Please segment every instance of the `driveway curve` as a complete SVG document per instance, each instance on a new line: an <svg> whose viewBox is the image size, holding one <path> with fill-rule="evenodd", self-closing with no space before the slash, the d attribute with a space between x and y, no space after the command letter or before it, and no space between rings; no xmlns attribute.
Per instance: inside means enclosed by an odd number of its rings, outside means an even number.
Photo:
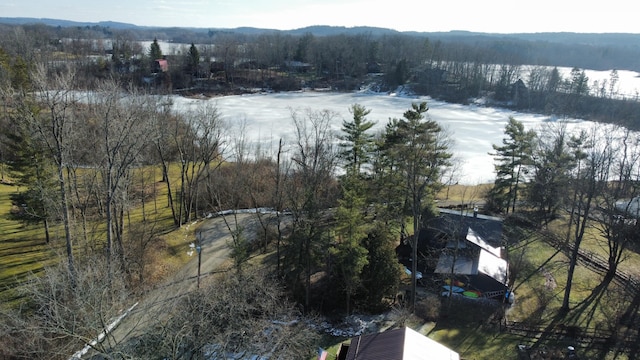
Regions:
<svg viewBox="0 0 640 360"><path fill-rule="evenodd" d="M161 317L170 312L165 310L173 305L180 297L189 292L197 289L198 258L197 253L193 251L192 259L172 276L139 300L138 305L121 322L110 334L107 341L119 343L138 335L144 334L150 326L154 326ZM232 236L230 229L235 230L239 227L243 228L244 234L249 240L255 239L260 224L257 214L240 214L220 216L204 220L194 232L200 235L202 253L201 262L201 281L209 274L229 270L232 265L230 260ZM184 245L184 252L190 251L189 242ZM192 237L190 242L196 243L196 239ZM136 301L132 298L132 305Z"/></svg>

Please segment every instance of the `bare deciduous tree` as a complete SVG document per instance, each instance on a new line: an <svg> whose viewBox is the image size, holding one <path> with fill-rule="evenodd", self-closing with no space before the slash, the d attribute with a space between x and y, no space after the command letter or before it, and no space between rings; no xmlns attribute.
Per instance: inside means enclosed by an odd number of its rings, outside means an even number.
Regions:
<svg viewBox="0 0 640 360"><path fill-rule="evenodd" d="M125 254L123 242L123 233L124 213L128 203L128 194L129 184L132 180L131 171L138 161L143 150L152 140L148 135L150 113L156 111L155 102L151 102L152 98L133 92L125 95L117 82L107 82L91 97L93 114L99 125L97 126L98 148L101 156L97 164L102 174L107 232L106 255L110 265L114 254L119 266L125 266Z"/></svg>
<svg viewBox="0 0 640 360"><path fill-rule="evenodd" d="M316 331L310 328L307 321L285 297L281 286L262 269L250 269L241 273L233 272L222 274L208 281L197 291L184 295L168 308L168 312L158 318L157 324L143 335L131 341L129 347L123 346L124 352L134 352L137 358L148 359L162 358L169 359L198 358L227 358L235 354L244 354L247 358L253 355L286 359L300 359L309 358L315 350L314 345L318 338Z"/></svg>
<svg viewBox="0 0 640 360"><path fill-rule="evenodd" d="M572 198L570 219L567 231L567 240L571 239L572 245L566 286L561 310L566 312L571 308L569 303L574 272L577 264L581 244L597 203L597 198L602 192L609 178L609 170L613 157L613 145L610 139L602 139L600 133L597 128L593 128L585 138L586 142L576 146L576 152L585 154L584 159L579 162L572 180L570 191Z"/></svg>
<svg viewBox="0 0 640 360"><path fill-rule="evenodd" d="M309 311L310 301L311 275L317 259L317 255L326 252L326 233L322 224L323 210L334 204L335 194L335 185L333 179L336 163L336 156L333 144L334 138L330 126L336 114L327 110L315 112L308 109L303 115L297 111L292 110L292 119L296 136L292 157L293 165L290 186L287 190L293 216L292 233L289 237L284 258L289 271L289 277L294 289L302 290L304 300L305 310Z"/></svg>
<svg viewBox="0 0 640 360"><path fill-rule="evenodd" d="M181 181L180 196L181 202L179 210L180 225L191 220L191 216L197 208L196 202L201 181L222 164L224 148L225 125L217 108L209 102L203 102L198 104L196 108L188 112L182 117L185 123L184 133L175 133L173 138L179 153L179 159L181 163Z"/></svg>
<svg viewBox="0 0 640 360"><path fill-rule="evenodd" d="M35 99L23 98L21 112L32 132L55 165L60 198L59 210L63 221L69 272L72 280L69 285L74 286L75 270L73 248L72 221L69 211L69 205L68 180L66 174L66 168L73 165L71 159L71 153L75 139L77 135L74 131L78 120L76 116L78 103L77 94L72 90L75 72L71 67L51 73L43 64L39 64L35 69L32 75ZM41 106L35 108L32 101Z"/></svg>
<svg viewBox="0 0 640 360"><path fill-rule="evenodd" d="M132 305L123 276L115 276L109 280L104 257L98 256L77 261L75 278L71 279L66 264L60 263L47 269L41 274L35 275L21 288L24 296L29 299L29 305L15 311L7 311L0 332L6 332L17 340L12 346L13 355L20 358L43 359L67 359L88 344L92 343L91 348L98 353L107 354L116 344L116 340L110 336L109 328L124 309ZM101 341L92 342L99 337Z"/></svg>
<svg viewBox="0 0 640 360"><path fill-rule="evenodd" d="M173 115L170 109L172 103L169 98L161 100L160 108L150 117L151 126L150 127L150 133L152 134L153 144L162 172L162 181L166 184L167 190L167 205L170 209L173 217L174 225L178 226L180 223L180 218L176 210L175 205L172 180L169 173L170 165L173 161L177 161L179 157L179 153L175 145L175 142L170 140L174 135L184 131L179 129L184 127L181 117Z"/></svg>
<svg viewBox="0 0 640 360"><path fill-rule="evenodd" d="M627 129L616 128L607 131L611 134L615 134L612 139L617 144L609 168L608 183L598 197L598 215L594 217L595 221L594 227L599 231L605 241L603 245L607 255L608 270L605 279L605 283L615 277L619 264L627 258L627 251L631 245L638 242L638 221L640 214L638 204L638 187L637 183L640 176L640 150L637 136Z"/></svg>

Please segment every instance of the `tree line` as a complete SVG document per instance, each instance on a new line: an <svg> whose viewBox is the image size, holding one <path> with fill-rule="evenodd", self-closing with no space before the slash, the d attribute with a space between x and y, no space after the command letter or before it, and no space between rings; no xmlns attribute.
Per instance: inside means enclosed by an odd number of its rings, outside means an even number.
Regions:
<svg viewBox="0 0 640 360"><path fill-rule="evenodd" d="M628 256L628 251L637 251L639 218L638 195L638 180L640 175L639 140L636 133L624 127L607 124L596 124L589 128L570 129L567 123L563 121L548 123L537 131L525 129L524 124L511 117L505 128L505 136L501 144L494 144L496 179L494 185L487 195L487 210L527 220L536 228L543 230L549 228L568 249L569 265L566 286L561 309L567 313L570 309L570 298L573 276L580 255L581 245L586 237L595 238L606 254L607 262L606 273L601 283L594 291L594 297L599 296L616 276L619 266Z"/></svg>
<svg viewBox="0 0 640 360"><path fill-rule="evenodd" d="M347 32L321 36L309 32L295 35L279 32L246 33L230 31L199 32L158 30L154 33L96 27L57 28L41 25L7 26L0 33L3 52L7 54L8 66L18 72L37 58L56 63L71 61L81 66L76 86L90 87L98 79L116 77L140 87L165 92L179 91L183 93L238 93L248 89L297 90L304 87L327 88L348 91L367 86L380 91L393 91L399 86L408 86L416 93L451 102L464 103L483 97L490 103L523 111L567 117L584 118L638 128L638 94L620 94L618 71L631 67L612 64L606 67L611 73L608 79L590 81L584 71L588 66L581 60L593 58L593 48L589 48L590 54L579 59L552 61L550 56L542 56L550 49L560 57L571 53L569 44L550 42L546 47L533 40L509 40L478 36L450 35L422 36L398 33ZM157 45L157 39L183 42L163 53ZM162 58L169 62L169 70L158 72L153 61ZM156 39L150 48L144 48L139 41L144 37ZM572 68L571 74L564 75L557 70L557 66ZM619 58L634 57L622 53ZM601 65L589 69L603 69Z"/></svg>

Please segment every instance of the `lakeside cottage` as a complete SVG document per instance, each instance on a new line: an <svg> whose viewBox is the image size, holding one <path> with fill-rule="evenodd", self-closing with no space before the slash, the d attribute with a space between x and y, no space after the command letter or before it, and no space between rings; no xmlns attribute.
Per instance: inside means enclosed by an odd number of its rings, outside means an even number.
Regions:
<svg viewBox="0 0 640 360"><path fill-rule="evenodd" d="M479 214L477 209L473 211L461 210L438 209L438 216L428 219L418 238L418 268L423 275L423 283L436 283L444 286L442 294L447 296L453 293L461 294L470 297L494 298L500 300L504 299L509 293L508 273L509 269L502 246L502 229L503 223L501 218ZM399 246L400 261L409 267L412 260L406 256L408 244ZM427 274L431 274L430 280Z"/></svg>

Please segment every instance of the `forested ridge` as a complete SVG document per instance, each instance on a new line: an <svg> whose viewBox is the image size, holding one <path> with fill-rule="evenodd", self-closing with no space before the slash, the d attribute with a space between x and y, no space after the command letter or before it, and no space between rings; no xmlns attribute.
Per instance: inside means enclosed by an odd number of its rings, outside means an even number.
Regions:
<svg viewBox="0 0 640 360"><path fill-rule="evenodd" d="M460 43L491 48L502 48L504 60L511 58L507 54L520 54L516 57L522 64L575 67L597 70L608 70L612 69L640 71L640 64L637 59L640 52L640 34L614 33L572 33L568 32L556 33L552 32L499 34L470 32L461 30L445 32L401 32L390 29L362 26L358 27L314 26L291 30L277 30L246 27L232 29L210 28L183 28L143 27L132 24L112 22L87 23L50 19L20 18L0 18L0 24L17 25L42 24L57 28L64 33L68 28L72 34L76 29L90 29L107 34L120 31L130 32L137 40L149 40L156 38L177 43L187 43L206 44L210 42L212 34L227 33L245 36L254 36L262 34L276 34L288 36L299 36L310 34L320 37L342 35L354 36L364 34L376 37L399 35L424 38L451 43Z"/></svg>
<svg viewBox="0 0 640 360"><path fill-rule="evenodd" d="M613 281L628 259L636 273L638 168L638 99L618 92L616 66L605 83L590 83L584 69L573 63L570 75L563 77L553 63L532 59L536 46L457 34L463 41L396 33L346 32L324 35L177 29L119 29L101 26L52 27L40 24L0 26L0 151L4 192L9 200L6 221L23 229L7 232L1 255L12 263L1 276L11 288L2 295L14 306L3 307L1 355L10 358L67 358L108 328L110 321L169 276L167 259L186 249L188 241L199 256L204 233L196 228L211 214L224 215L225 231L229 232L230 262L224 273L213 276L182 296L150 316L155 322L124 340L109 336L92 346L94 352L109 358L197 358L213 353L248 353L295 359L311 357L319 340L314 315L343 316L357 311L376 313L393 309L400 325L417 318L462 332L462 337L485 336L473 346L490 341L532 341L526 338L501 338L508 307L500 302L467 313L452 300L438 297L444 279L438 274L420 281L418 274L437 259L437 254L419 251L417 235L437 213L438 200L446 200L461 211L483 205L482 211L506 218L502 245L512 261L511 281L529 307L519 307L508 315L529 324L603 330L611 339L610 348L581 348L599 356L635 356L626 339L637 339L638 293ZM465 103L482 98L486 104L557 115L560 120L533 132L516 119L508 119L502 144L494 144L496 180L485 194L478 186L449 201L448 196L458 177L450 134L429 117L429 103L418 101L374 133L369 109L353 103L338 133L330 128L338 115L330 111L292 110L285 122L295 129L295 138L271 151L249 147L242 131L233 133L213 103L202 101L182 113L171 108L171 95L197 96L317 88L348 92L364 87L377 91L395 91L399 87L447 101ZM607 269L594 276L577 267L586 247L606 258ZM36 261L35 274L18 271L22 253L41 252L49 261ZM583 116L597 121L593 128L569 134L563 119ZM255 214L251 230L227 209L269 209ZM412 262L403 269L395 250L400 243L410 248ZM549 253L543 235L549 233L565 242ZM166 54L158 41L179 41L182 45ZM457 312L479 321L464 328L458 321ZM180 232L180 242L172 243L164 236ZM616 293L616 301L607 302L606 293ZM411 296L399 302L398 290ZM535 283L544 275L544 287Z"/></svg>
<svg viewBox="0 0 640 360"><path fill-rule="evenodd" d="M314 27L287 32L256 29L199 29L90 26L49 26L42 24L3 25L4 50L15 65L35 56L26 49L38 49L38 56L49 61L72 61L82 67L83 78L76 81L78 87L90 87L97 79L116 76L137 86L164 92L224 94L235 94L259 89L279 91L298 90L304 88L329 88L340 91L350 91L367 87L380 91L393 91L399 86L407 86L415 93L450 102L467 103L479 98L488 100L488 104L530 112L621 124L634 128L639 127L638 94L619 93L617 70L639 70L640 46L635 34L581 34L559 33L521 34L486 34L462 32L411 34L397 32L386 29ZM140 42L154 40L177 44L163 53L152 53ZM584 69L612 71L608 79L589 79ZM154 62L159 55L166 59L168 68L158 73ZM555 67L573 68L571 74L556 72Z"/></svg>

